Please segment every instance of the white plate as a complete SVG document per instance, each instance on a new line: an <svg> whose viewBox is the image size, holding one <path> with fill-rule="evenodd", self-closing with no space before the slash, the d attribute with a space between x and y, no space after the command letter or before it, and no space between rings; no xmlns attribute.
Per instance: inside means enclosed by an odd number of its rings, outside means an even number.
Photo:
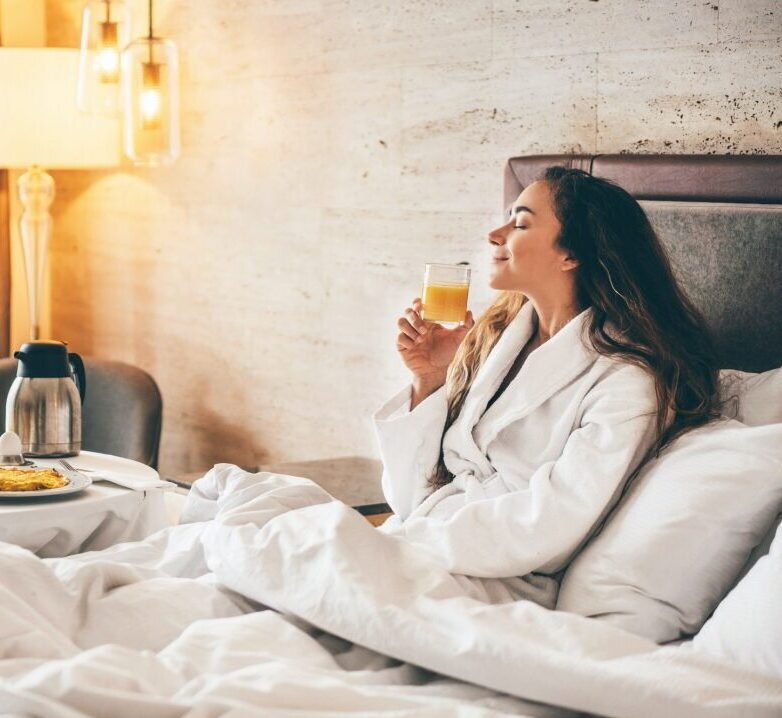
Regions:
<svg viewBox="0 0 782 718"><path fill-rule="evenodd" d="M46 497L57 496L81 491L88 487L93 481L88 477L80 475L67 476L58 471L56 472L68 480L69 484L63 487L52 489L47 489L28 491L0 491L0 499L9 498L25 498L34 499Z"/></svg>

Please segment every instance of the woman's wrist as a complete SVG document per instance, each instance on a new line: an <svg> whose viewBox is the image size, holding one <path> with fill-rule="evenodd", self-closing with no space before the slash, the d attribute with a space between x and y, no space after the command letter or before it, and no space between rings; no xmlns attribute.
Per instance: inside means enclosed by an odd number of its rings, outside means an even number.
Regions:
<svg viewBox="0 0 782 718"><path fill-rule="evenodd" d="M410 409L411 411L419 404L445 384L445 374L441 375L431 375L423 377L419 376L414 377L412 383L411 402Z"/></svg>

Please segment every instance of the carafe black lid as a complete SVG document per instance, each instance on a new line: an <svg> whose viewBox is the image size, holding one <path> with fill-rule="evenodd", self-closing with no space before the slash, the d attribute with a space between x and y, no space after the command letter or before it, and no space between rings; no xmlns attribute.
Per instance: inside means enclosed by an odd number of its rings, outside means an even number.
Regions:
<svg viewBox="0 0 782 718"><path fill-rule="evenodd" d="M65 343L57 341L35 341L23 344L19 351L14 353L14 357L19 360L17 370L17 377L40 378L63 378L72 377L67 348Z"/></svg>

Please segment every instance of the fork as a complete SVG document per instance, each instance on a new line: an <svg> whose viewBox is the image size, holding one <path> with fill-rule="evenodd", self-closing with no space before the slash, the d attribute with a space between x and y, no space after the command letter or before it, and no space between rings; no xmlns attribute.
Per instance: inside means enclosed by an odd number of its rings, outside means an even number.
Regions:
<svg viewBox="0 0 782 718"><path fill-rule="evenodd" d="M58 459L59 463L68 470L78 473L92 473L94 470L86 469L80 469L75 467L66 460L64 459Z"/></svg>

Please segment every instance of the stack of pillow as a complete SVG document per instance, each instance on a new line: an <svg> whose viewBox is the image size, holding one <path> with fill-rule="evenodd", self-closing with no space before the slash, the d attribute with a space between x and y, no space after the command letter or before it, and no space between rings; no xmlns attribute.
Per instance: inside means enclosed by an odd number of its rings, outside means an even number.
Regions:
<svg viewBox="0 0 782 718"><path fill-rule="evenodd" d="M568 567L563 579L556 608L596 618L663 643L698 634L691 646L782 678L782 529L777 530L782 512L782 368L759 374L728 371L720 373L724 419L682 435L643 468L601 530Z"/></svg>

